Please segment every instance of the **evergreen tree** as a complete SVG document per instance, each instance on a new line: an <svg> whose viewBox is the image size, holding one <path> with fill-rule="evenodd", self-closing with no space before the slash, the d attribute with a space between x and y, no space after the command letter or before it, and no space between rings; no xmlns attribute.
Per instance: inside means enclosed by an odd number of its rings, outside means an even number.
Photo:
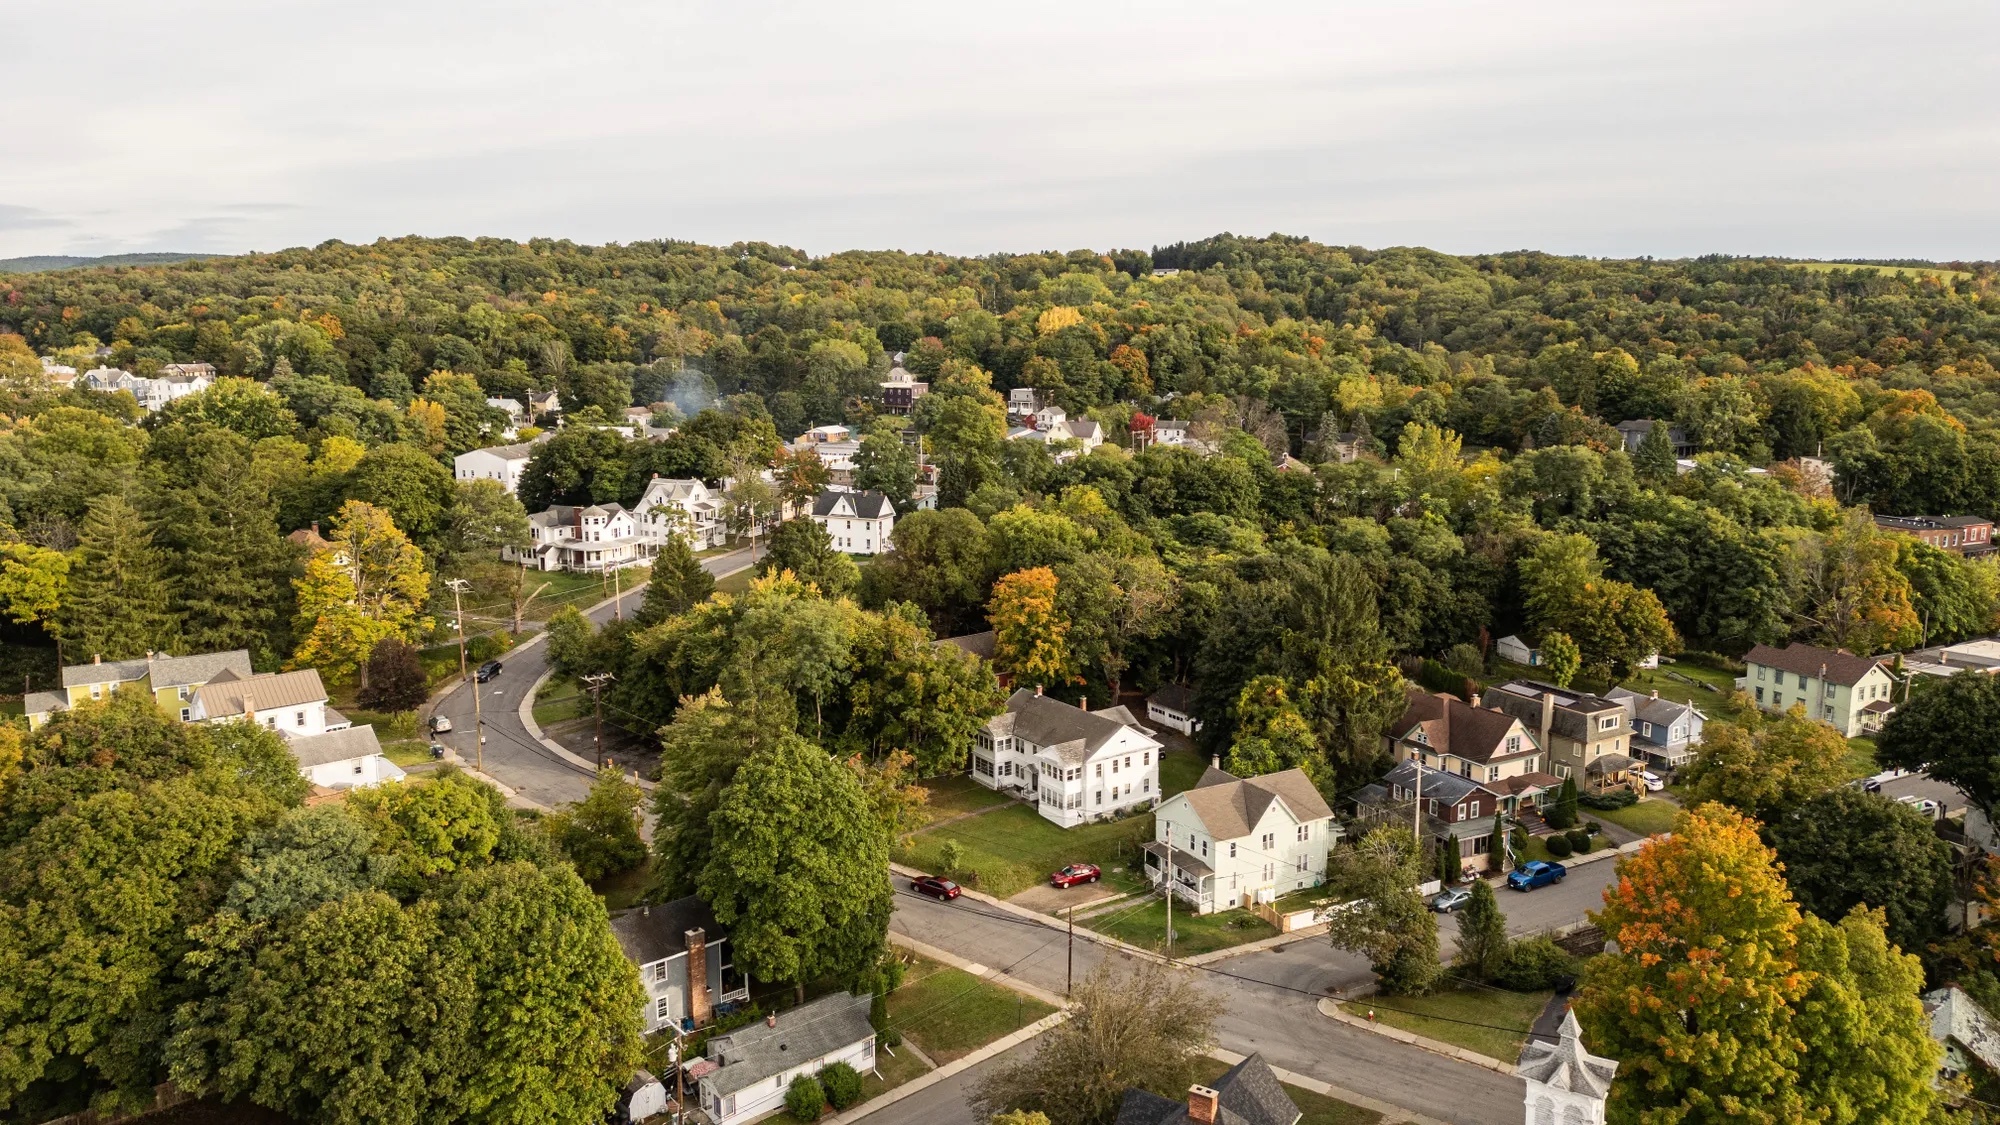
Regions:
<svg viewBox="0 0 2000 1125"><path fill-rule="evenodd" d="M1637 448L1633 457L1634 467L1642 477L1655 481L1667 481L1673 478L1676 468L1673 448L1670 440L1668 423L1656 420Z"/></svg>
<svg viewBox="0 0 2000 1125"><path fill-rule="evenodd" d="M1506 918L1501 912L1490 884L1483 880L1476 880L1471 889L1471 898L1460 915L1457 964L1483 980L1490 980L1506 961L1511 945L1506 928Z"/></svg>
<svg viewBox="0 0 2000 1125"><path fill-rule="evenodd" d="M148 514L155 544L164 551L171 610L180 623L182 649L192 653L247 648L260 663L272 661L289 648L285 632L292 600L291 578L295 554L279 533L269 492L251 466L248 441L230 431L169 426L156 433L148 451L141 506Z"/></svg>
<svg viewBox="0 0 2000 1125"><path fill-rule="evenodd" d="M165 563L140 515L121 495L111 492L94 500L80 529L79 555L71 565L65 595L55 626L73 660L101 656L107 660L129 659L155 651L172 651L179 632L169 608L171 599L165 576Z"/></svg>
<svg viewBox="0 0 2000 1125"><path fill-rule="evenodd" d="M814 584L826 598L837 598L852 592L859 582L859 570L853 560L833 547L831 537L824 528L810 518L799 517L780 523L770 538L768 553L759 561L759 575L769 575L788 570L801 581Z"/></svg>
<svg viewBox="0 0 2000 1125"><path fill-rule="evenodd" d="M397 638L384 638L376 643L367 662L364 685L356 699L364 708L393 713L411 712L423 704L428 696L427 676L416 648Z"/></svg>
<svg viewBox="0 0 2000 1125"><path fill-rule="evenodd" d="M642 602L634 617L635 623L642 628L649 627L682 613L707 599L714 590L715 583L712 575L701 565L688 541L681 535L670 537L654 561Z"/></svg>
<svg viewBox="0 0 2000 1125"><path fill-rule="evenodd" d="M1578 796L1574 776L1565 778L1554 803L1545 811L1545 818L1552 827L1564 829L1574 826L1578 819Z"/></svg>

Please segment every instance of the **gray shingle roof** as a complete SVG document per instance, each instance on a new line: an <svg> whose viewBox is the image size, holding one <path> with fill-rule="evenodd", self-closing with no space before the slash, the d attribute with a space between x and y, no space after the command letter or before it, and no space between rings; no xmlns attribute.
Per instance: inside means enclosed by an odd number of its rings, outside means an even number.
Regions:
<svg viewBox="0 0 2000 1125"><path fill-rule="evenodd" d="M978 657L989 660L993 659L996 650L997 634L993 629L984 632L939 639L934 643L941 645L949 645Z"/></svg>
<svg viewBox="0 0 2000 1125"><path fill-rule="evenodd" d="M855 513L855 518L872 519L883 518L893 512L893 506L885 495L878 491L849 492L829 489L821 492L815 501L813 515L823 517L830 516L843 500L847 501Z"/></svg>
<svg viewBox="0 0 2000 1125"><path fill-rule="evenodd" d="M636 965L642 966L686 952L686 935L689 930L702 929L707 943L722 940L723 931L707 904L697 896L692 895L673 901L628 909L611 915L611 927L625 954Z"/></svg>
<svg viewBox="0 0 2000 1125"><path fill-rule="evenodd" d="M1543 696L1550 696L1555 701L1550 727L1553 732L1580 742L1589 741L1601 736L1589 720L1608 711L1623 711L1623 707L1615 700L1529 680L1516 680L1488 689L1484 701L1520 719L1526 727L1539 732Z"/></svg>
<svg viewBox="0 0 2000 1125"><path fill-rule="evenodd" d="M1845 651L1795 643L1780 649L1760 644L1753 647L1744 657L1746 664L1759 664L1809 677L1819 678L1823 668L1829 682L1849 686L1856 684L1880 663L1873 658L1858 656Z"/></svg>
<svg viewBox="0 0 2000 1125"><path fill-rule="evenodd" d="M835 993L777 1015L773 1027L760 1022L708 1041L709 1057L721 1063L720 1068L701 1079L703 1085L718 1095L727 1095L872 1038L875 1033L869 1018L872 997Z"/></svg>
<svg viewBox="0 0 2000 1125"><path fill-rule="evenodd" d="M246 678L253 673L248 650L238 649L220 652L179 656L156 655L149 660L145 658L122 661L72 665L62 669L62 684L66 688L95 684L129 682L150 675L152 688L157 689L205 683L226 670Z"/></svg>
<svg viewBox="0 0 2000 1125"><path fill-rule="evenodd" d="M1304 771L1295 769L1239 780L1218 769L1211 769L1203 775L1202 783L1181 795L1214 839L1227 840L1248 835L1276 801L1280 801L1300 822L1331 817L1332 811Z"/></svg>
<svg viewBox="0 0 2000 1125"><path fill-rule="evenodd" d="M1052 751L1067 764L1080 765L1123 729L1132 729L1152 741L1151 731L1139 724L1123 707L1090 712L1024 688L1016 691L1008 700L1005 712L987 721L986 730L995 737L1014 736Z"/></svg>
<svg viewBox="0 0 2000 1125"><path fill-rule="evenodd" d="M61 694L53 692L33 692L24 697L24 713L28 715L38 715L63 709L67 706L65 697Z"/></svg>
<svg viewBox="0 0 2000 1125"><path fill-rule="evenodd" d="M1294 1125L1303 1116L1267 1063L1255 1053L1228 1070L1209 1087L1217 1093L1217 1125ZM1185 1104L1136 1088L1127 1090L1113 1125L1187 1125L1190 1121Z"/></svg>
<svg viewBox="0 0 2000 1125"><path fill-rule="evenodd" d="M302 769L365 757L381 753L381 746L371 725L362 725L322 734L297 737L288 740L288 748Z"/></svg>
<svg viewBox="0 0 2000 1125"><path fill-rule="evenodd" d="M1491 789L1471 779L1429 767L1423 767L1422 794L1426 800L1434 800L1447 804L1455 804L1478 791L1498 797ZM1399 764L1381 779L1386 786L1400 786L1405 790L1415 790L1417 781L1417 762L1406 761Z"/></svg>
<svg viewBox="0 0 2000 1125"><path fill-rule="evenodd" d="M1185 683L1169 683L1153 692L1149 698L1149 702L1157 704L1163 708L1183 714L1190 714L1194 696L1192 688Z"/></svg>

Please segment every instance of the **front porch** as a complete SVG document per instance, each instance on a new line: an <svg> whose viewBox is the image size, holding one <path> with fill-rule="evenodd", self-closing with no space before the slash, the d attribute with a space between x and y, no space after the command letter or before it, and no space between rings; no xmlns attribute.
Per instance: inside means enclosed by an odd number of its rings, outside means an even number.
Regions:
<svg viewBox="0 0 2000 1125"><path fill-rule="evenodd" d="M1215 893L1215 873L1213 867L1199 857L1156 839L1142 844L1148 881L1156 889L1166 888L1201 914L1210 913L1218 909ZM1173 877L1169 887L1167 878L1169 866ZM1232 900L1222 908L1236 905Z"/></svg>

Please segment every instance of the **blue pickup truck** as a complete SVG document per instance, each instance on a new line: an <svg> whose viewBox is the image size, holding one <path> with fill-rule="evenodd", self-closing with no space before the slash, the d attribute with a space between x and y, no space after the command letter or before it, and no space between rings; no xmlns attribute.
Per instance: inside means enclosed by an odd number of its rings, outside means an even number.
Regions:
<svg viewBox="0 0 2000 1125"><path fill-rule="evenodd" d="M1560 864L1543 861L1531 861L1510 873L1507 880L1508 886L1517 891L1528 891L1538 887L1559 883L1566 875L1566 868Z"/></svg>

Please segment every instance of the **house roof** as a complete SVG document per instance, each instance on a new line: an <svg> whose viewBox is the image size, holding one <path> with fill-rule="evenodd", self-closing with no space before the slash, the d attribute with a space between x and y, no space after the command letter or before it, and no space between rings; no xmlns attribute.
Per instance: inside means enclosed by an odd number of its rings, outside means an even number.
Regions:
<svg viewBox="0 0 2000 1125"><path fill-rule="evenodd" d="M1759 644L1753 647L1744 658L1747 664L1759 664L1809 677L1820 677L1823 668L1829 682L1849 686L1856 684L1878 665L1879 661L1870 657L1857 656L1845 650L1829 649L1794 642L1781 649Z"/></svg>
<svg viewBox="0 0 2000 1125"><path fill-rule="evenodd" d="M985 727L989 734L997 736L1015 736L1053 752L1068 765L1079 765L1123 730L1131 729L1158 746L1149 729L1143 726L1123 707L1091 712L1024 688L1015 691L1008 701L1004 712L987 721Z"/></svg>
<svg viewBox="0 0 2000 1125"><path fill-rule="evenodd" d="M1691 704L1664 698L1654 693L1649 695L1638 693L1622 687L1614 687L1608 691L1606 697L1626 705L1635 717L1655 725L1668 727L1691 716L1701 716L1701 712Z"/></svg>
<svg viewBox="0 0 2000 1125"><path fill-rule="evenodd" d="M1508 796L1517 796L1533 791L1560 788L1562 780L1546 772L1534 771L1495 781L1484 783L1487 788Z"/></svg>
<svg viewBox="0 0 2000 1125"><path fill-rule="evenodd" d="M1580 1043L1580 1028L1572 1012L1567 1012L1560 1025L1558 1042L1553 1043L1531 1039L1524 1047L1517 1066L1517 1074L1525 1080L1557 1089L1571 1091L1601 1100L1607 1097L1618 1063L1613 1060L1589 1054Z"/></svg>
<svg viewBox="0 0 2000 1125"><path fill-rule="evenodd" d="M1189 872L1199 876L1206 876L1214 874L1214 869L1208 861L1202 858L1163 841L1154 840L1145 842L1140 845L1141 850L1168 860L1176 870Z"/></svg>
<svg viewBox="0 0 2000 1125"><path fill-rule="evenodd" d="M993 659L996 650L997 634L993 629L984 632L937 639L936 644L953 646L980 658L989 660Z"/></svg>
<svg viewBox="0 0 2000 1125"><path fill-rule="evenodd" d="M724 932L706 903L697 896L691 895L671 902L631 908L610 915L611 929L629 960L641 966L686 953L686 932L695 929L703 930L707 941L721 940Z"/></svg>
<svg viewBox="0 0 2000 1125"><path fill-rule="evenodd" d="M755 1023L708 1041L708 1055L721 1063L720 1068L700 1080L714 1093L727 1096L769 1078L873 1038L875 1032L870 1020L871 996L838 992L776 1015L773 1023Z"/></svg>
<svg viewBox="0 0 2000 1125"><path fill-rule="evenodd" d="M1231 1068L1209 1086L1217 1095L1216 1125L1295 1125L1303 1115L1260 1054L1252 1054ZM1138 1088L1127 1089L1113 1125L1190 1125L1186 1105Z"/></svg>
<svg viewBox="0 0 2000 1125"><path fill-rule="evenodd" d="M1525 726L1538 731L1544 697L1553 698L1554 708L1550 719L1552 732L1580 742L1588 742L1601 734L1591 726L1590 719L1609 711L1624 712L1623 706L1615 700L1531 680L1516 680L1489 688L1483 698L1490 704L1521 720Z"/></svg>
<svg viewBox="0 0 2000 1125"><path fill-rule="evenodd" d="M1184 683L1169 683L1154 691L1149 697L1149 702L1158 705L1162 708L1184 714L1190 714L1194 696L1192 687Z"/></svg>
<svg viewBox="0 0 2000 1125"><path fill-rule="evenodd" d="M225 670L246 678L253 673L247 650L237 649L220 652L179 656L156 655L150 658L69 666L62 669L62 684L66 688L102 683L123 683L149 676L154 690L208 682Z"/></svg>
<svg viewBox="0 0 2000 1125"><path fill-rule="evenodd" d="M1249 835L1275 801L1280 801L1299 822L1327 818L1334 814L1305 772L1296 768L1240 780L1213 766L1196 786L1180 794L1213 839L1226 840Z"/></svg>
<svg viewBox="0 0 2000 1125"><path fill-rule="evenodd" d="M218 677L203 685L197 694L203 716L212 719L241 715L253 710L269 710L326 700L328 695L316 669L307 668L290 672L245 676L230 675Z"/></svg>
<svg viewBox="0 0 2000 1125"><path fill-rule="evenodd" d="M1949 985L1924 994L1923 1001L1933 1039L1942 1042L1948 1039L1958 1042L1966 1051L1990 1069L2000 1070L2000 1027L1986 1011L1955 985Z"/></svg>
<svg viewBox="0 0 2000 1125"><path fill-rule="evenodd" d="M1515 717L1493 709L1476 707L1447 694L1432 694L1413 687L1408 690L1408 703L1405 713L1391 729L1393 737L1399 741L1411 739L1420 731L1424 736L1423 745L1471 761L1484 763L1506 755L1505 739L1517 726ZM1532 734L1528 733L1520 752L1525 753L1535 748Z"/></svg>
<svg viewBox="0 0 2000 1125"><path fill-rule="evenodd" d="M533 442L520 442L510 444L488 447L472 450L459 456L469 456L475 453L485 453L504 460L524 459L530 457L537 443Z"/></svg>
<svg viewBox="0 0 2000 1125"><path fill-rule="evenodd" d="M1641 763L1629 756L1622 753L1605 753L1586 763L1585 772L1593 774L1614 773L1639 767Z"/></svg>
<svg viewBox="0 0 2000 1125"><path fill-rule="evenodd" d="M815 501L813 515L823 517L830 516L837 510L842 501L846 501L857 518L876 519L887 517L893 513L893 507L886 496L878 491L849 492L829 489L821 492Z"/></svg>
<svg viewBox="0 0 2000 1125"><path fill-rule="evenodd" d="M371 756L383 752L372 726L362 725L325 733L288 739L288 748L301 768L306 768Z"/></svg>
<svg viewBox="0 0 2000 1125"><path fill-rule="evenodd" d="M65 696L54 692L34 692L26 695L24 699L24 713L28 715L38 715L63 709L67 706Z"/></svg>
<svg viewBox="0 0 2000 1125"><path fill-rule="evenodd" d="M1083 440L1095 440L1101 438L1101 425L1093 420L1079 419L1066 422L1073 437Z"/></svg>
<svg viewBox="0 0 2000 1125"><path fill-rule="evenodd" d="M1491 796L1500 796L1491 787L1465 777L1426 766L1420 767L1415 761L1403 761L1380 779L1385 787L1399 786L1407 790L1415 790L1417 786L1417 769L1423 770L1421 792L1424 799L1453 805L1478 792L1484 792Z"/></svg>

